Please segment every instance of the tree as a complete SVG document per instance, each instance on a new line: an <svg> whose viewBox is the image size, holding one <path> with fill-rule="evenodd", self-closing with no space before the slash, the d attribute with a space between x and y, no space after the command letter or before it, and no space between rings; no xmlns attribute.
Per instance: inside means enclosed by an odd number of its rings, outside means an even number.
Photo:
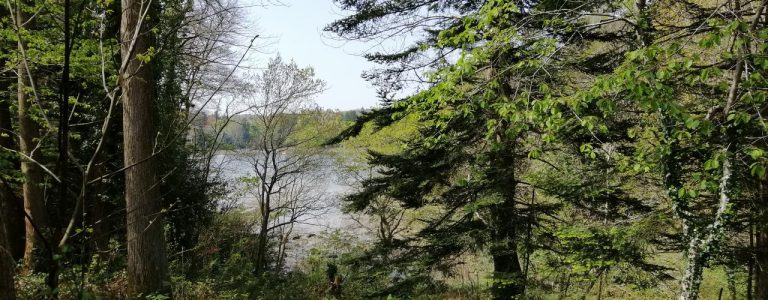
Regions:
<svg viewBox="0 0 768 300"><path fill-rule="evenodd" d="M24 209L29 217L25 218L26 226L26 240L24 266L27 271L31 271L35 264L35 250L42 247L42 241L49 233L49 222L44 200L42 164L41 160L42 156L39 146L40 128L34 117L35 115L30 94L34 92L35 87L31 85L32 73L29 60L26 56L26 25L29 19L25 11L27 3L19 2L16 7L15 24L17 35L18 58L17 65L17 110L19 126L19 152L23 157L21 164L21 172L24 178L22 190L24 201Z"/></svg>
<svg viewBox="0 0 768 300"><path fill-rule="evenodd" d="M551 109L554 113L546 122L556 124L579 123L592 136L582 140L581 151L597 161L609 158L603 168L629 174L639 179L646 175L652 177L650 185L666 193L659 207L670 206L683 230L673 240L686 255L686 269L681 281L680 299L696 299L705 266L733 260L732 254L759 250L744 246L745 230L762 215L748 208L761 205L751 201L760 191L756 178L762 178L761 150L756 150L750 141L763 136L761 121L747 116L762 115L758 110L763 104L759 88L763 72L753 55L763 42L758 33L763 30L758 20L764 9L764 2L753 2L749 9L738 1L726 2L721 6L713 7L697 2L674 3L637 1L623 21L636 29L636 40L621 61L584 86L581 92L560 95L562 109ZM677 16L672 23L661 11ZM556 116L570 110L570 116L562 118ZM749 77L743 73L745 69L753 70ZM751 261L742 257L741 264ZM731 47L719 47L727 42ZM616 135L626 131L626 136Z"/></svg>
<svg viewBox="0 0 768 300"><path fill-rule="evenodd" d="M164 233L163 208L159 189L154 187L160 182L156 174L154 144L156 132L153 126L153 99L155 95L155 86L152 74L153 49L149 25L145 23L150 12L156 8L156 4L141 0L123 0L120 28L122 64L120 74L123 109L123 137L125 176L125 191L127 223L128 271L128 290L133 297L168 291L167 264Z"/></svg>
<svg viewBox="0 0 768 300"><path fill-rule="evenodd" d="M327 29L345 37L357 38L375 36L388 32L418 31L425 27L425 39L399 53L369 55L371 59L391 67L377 74L400 81L408 81L392 75L415 70L401 65L430 70L424 78L425 87L415 95L363 116L346 134L359 131L361 123L372 121L385 125L405 115L416 115L420 125L419 134L406 142L406 151L397 155L372 154L370 162L380 168L381 177L365 182L363 191L348 198L358 210L369 206L374 198L384 195L397 199L406 207L416 210L437 205L440 215L425 222L426 229L417 234L403 260L412 262L417 253L420 265L449 267L450 259L479 247L489 251L494 263L496 279L492 291L497 300L523 295L528 284L520 245L529 253L538 249L529 242L532 228L542 228L541 222L556 222L561 207L569 204L581 206L591 213L598 210L596 204L583 201L580 193L590 189L609 189L601 193L607 203L645 209L641 201L601 182L589 182L564 194L525 181L539 169L552 167L563 173L574 171L549 164L540 154L562 148L567 155L580 155L586 147L575 151L571 144L585 132L575 133L568 122L579 122L579 115L562 118L564 111L559 106L583 84L589 85L590 79L613 69L619 63L611 57L637 45L635 37L639 27L626 17L628 10L622 3L609 1L576 3L561 1L507 2L502 1L476 2L386 1L373 4L362 1L342 1L342 7L355 9L355 14L331 24ZM618 253L605 261L622 262L658 273L659 268L645 262L641 244L632 242L628 246L607 244ZM557 246L551 231L535 230L546 244L538 245L544 252ZM541 191L558 202L543 198L520 202L521 194L532 189ZM595 163L594 167L610 172L611 167ZM604 233L592 236L604 243ZM582 258L592 252L582 247ZM556 137L564 137L561 144L555 145ZM426 59L427 64L408 64ZM603 273L602 267L588 270Z"/></svg>
<svg viewBox="0 0 768 300"><path fill-rule="evenodd" d="M198 159L182 138L191 109L199 105L200 112L228 80L240 63L231 51L220 51L222 42L232 43L233 32L224 30L231 27L233 18L240 10L233 2L207 1L197 3L174 1L143 1L129 11L142 10L132 17L138 28L123 28L124 36L119 39L121 2L94 2L74 0L61 2L19 1L2 4L0 18L3 40L0 61L4 67L0 84L4 96L12 87L17 103L0 100L0 137L2 173L2 220L10 231L15 221L27 220L28 252L25 258L30 271L48 271L48 292L52 298L64 289L58 287L59 271L68 272L71 265L87 266L98 251L107 249L110 239L124 240L125 225L136 222L115 222L126 210L121 198L124 193L123 181L117 175L152 164L153 156L161 154L171 173L163 174L165 182L150 178L151 183L141 188L159 201L160 192L175 212L171 225L172 249L194 243L196 233L214 209L213 198L215 182L199 171L207 161ZM115 120L121 107L116 99L120 90L121 85L127 99L136 92L143 97L140 114L159 125L147 135L151 155L139 154L129 166L113 154L136 145L135 139L125 148L119 141L122 130ZM32 208L28 190L39 195L37 209ZM213 73L199 71L215 64L227 66ZM24 243L24 234L9 234L15 244ZM132 51L117 59L120 43ZM25 213L21 200L15 208L12 201L22 199L22 194L29 210ZM149 234L163 233L163 225L155 225ZM161 248L165 248L165 242L149 237ZM144 72L148 63L159 72ZM82 283L88 274L84 272L76 276ZM160 83L153 89L142 88L154 82ZM16 137L20 139L18 146L11 140ZM79 292L83 293L84 285L78 285ZM157 214L147 218L155 221Z"/></svg>
<svg viewBox="0 0 768 300"><path fill-rule="evenodd" d="M260 223L256 262L257 274L266 270L268 234L275 228L295 223L309 211L316 210L323 199L311 190L313 172L317 172L322 159L316 147L320 144L319 134L307 134L306 129L321 123L312 121L321 115L317 112L313 112L311 98L323 91L325 85L323 81L315 78L312 68L300 68L293 62L284 62L280 56L270 59L264 72L254 78L253 93L248 105L254 115L252 141L253 153L249 159L255 172L255 177L251 181L260 216ZM272 218L287 213L289 218L274 225Z"/></svg>
<svg viewBox="0 0 768 300"><path fill-rule="evenodd" d="M370 124L366 125L357 137L347 140L340 144L340 149L336 155L340 170L341 183L352 188L358 192L363 191L363 183L377 177L376 166L367 164L368 151L389 154L396 154L402 151L400 143L417 133L417 126L413 117L407 117L384 128L376 129ZM358 216L354 216L356 222L369 230L372 235L377 237L383 252L397 251L396 245L402 240L414 223L413 217L405 215L408 211L400 206L397 200L382 195L372 201ZM357 111L342 112L342 120L353 122L354 120L350 115L358 116Z"/></svg>
<svg viewBox="0 0 768 300"><path fill-rule="evenodd" d="M242 9L236 1L204 1L194 3L176 2L167 2L161 13L160 23L156 27L164 29L158 38L158 51L153 67L155 80L158 84L154 114L159 138L155 147L158 151L159 170L167 170L157 175L163 178L159 186L162 192L164 204L168 211L165 217L168 224L166 235L170 253L183 251L195 247L200 232L210 223L217 208L216 200L220 198L223 186L222 180L215 172L211 172L211 162L221 145L220 135L225 126L213 129L206 144L202 145L186 139L193 122L206 111L221 108L223 101L231 99L243 83L236 72L246 64L245 60L257 46L255 42L258 35L247 31L240 25ZM252 35L250 44L242 45L234 37ZM228 111L226 123L233 117L248 110L240 107L238 111Z"/></svg>

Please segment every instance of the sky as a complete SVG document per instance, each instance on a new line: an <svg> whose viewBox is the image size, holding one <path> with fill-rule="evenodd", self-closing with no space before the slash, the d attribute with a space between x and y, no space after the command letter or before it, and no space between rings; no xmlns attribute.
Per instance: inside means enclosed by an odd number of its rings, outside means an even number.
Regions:
<svg viewBox="0 0 768 300"><path fill-rule="evenodd" d="M355 43L346 43L336 40L330 39L328 34L321 31L325 25L341 17L341 10L330 0L279 0L285 5L252 8L248 10L249 22L254 22L261 36L272 38L267 54L257 54L259 60L266 61L268 57L279 54L285 59L294 59L299 66L312 66L318 78L327 82L327 90L315 98L320 107L342 110L369 108L377 104L375 89L361 77L363 71L370 69L375 66L359 55L366 49L366 45Z"/></svg>

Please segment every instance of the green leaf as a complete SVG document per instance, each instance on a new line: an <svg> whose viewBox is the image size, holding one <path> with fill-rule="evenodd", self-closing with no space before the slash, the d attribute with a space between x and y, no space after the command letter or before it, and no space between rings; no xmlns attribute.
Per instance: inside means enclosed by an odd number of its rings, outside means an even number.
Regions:
<svg viewBox="0 0 768 300"><path fill-rule="evenodd" d="M635 138L637 134L637 130L635 128L631 128L627 130L627 136L630 138Z"/></svg>
<svg viewBox="0 0 768 300"><path fill-rule="evenodd" d="M752 175L759 178L763 178L765 177L766 169L764 165L762 164L756 163L751 165L751 175Z"/></svg>
<svg viewBox="0 0 768 300"><path fill-rule="evenodd" d="M720 165L718 160L715 158L711 159L710 159L705 162L704 167L705 170L713 170L719 168Z"/></svg>
<svg viewBox="0 0 768 300"><path fill-rule="evenodd" d="M699 127L700 123L700 121L693 117L690 117L685 120L685 126L689 129L695 129Z"/></svg>
<svg viewBox="0 0 768 300"><path fill-rule="evenodd" d="M590 144L582 144L580 147L580 151L583 153L587 153L592 152L593 148L594 147Z"/></svg>

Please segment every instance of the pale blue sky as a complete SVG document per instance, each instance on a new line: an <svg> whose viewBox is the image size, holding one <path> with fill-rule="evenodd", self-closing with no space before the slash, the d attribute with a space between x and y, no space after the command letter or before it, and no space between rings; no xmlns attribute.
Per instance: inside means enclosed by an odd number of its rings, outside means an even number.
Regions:
<svg viewBox="0 0 768 300"><path fill-rule="evenodd" d="M262 36L275 38L269 50L274 55L278 53L285 59L293 59L301 66L313 66L317 76L327 82L328 90L316 98L319 105L325 108L344 110L362 108L369 108L377 104L375 89L359 75L374 66L359 55L368 47L359 43L344 43L329 38L322 30L325 25L340 17L341 11L333 4L332 0L280 0L286 5L250 9L249 15L254 18L247 22L255 22ZM259 60L265 61L270 54L259 54Z"/></svg>

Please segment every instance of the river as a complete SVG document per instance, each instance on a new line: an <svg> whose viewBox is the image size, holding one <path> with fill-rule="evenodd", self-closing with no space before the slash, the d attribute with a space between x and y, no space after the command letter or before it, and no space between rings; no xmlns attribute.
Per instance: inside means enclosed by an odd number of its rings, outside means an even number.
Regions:
<svg viewBox="0 0 768 300"><path fill-rule="evenodd" d="M314 185L327 195L326 208L307 216L295 225L286 248L286 265L289 269L305 257L310 249L316 246L332 232L340 231L361 241L366 241L370 235L368 230L351 216L343 212L341 208L341 198L347 193L351 191L351 187L343 183L341 179L338 166L335 159L329 158L323 160L323 166L320 171L323 175L319 184ZM253 167L247 158L248 153L241 151L227 151L218 153L212 161L212 169L231 187L237 186L238 179L245 176L255 176ZM229 196L234 200L232 204L244 209L256 212L257 203L254 198L242 195L232 191Z"/></svg>

